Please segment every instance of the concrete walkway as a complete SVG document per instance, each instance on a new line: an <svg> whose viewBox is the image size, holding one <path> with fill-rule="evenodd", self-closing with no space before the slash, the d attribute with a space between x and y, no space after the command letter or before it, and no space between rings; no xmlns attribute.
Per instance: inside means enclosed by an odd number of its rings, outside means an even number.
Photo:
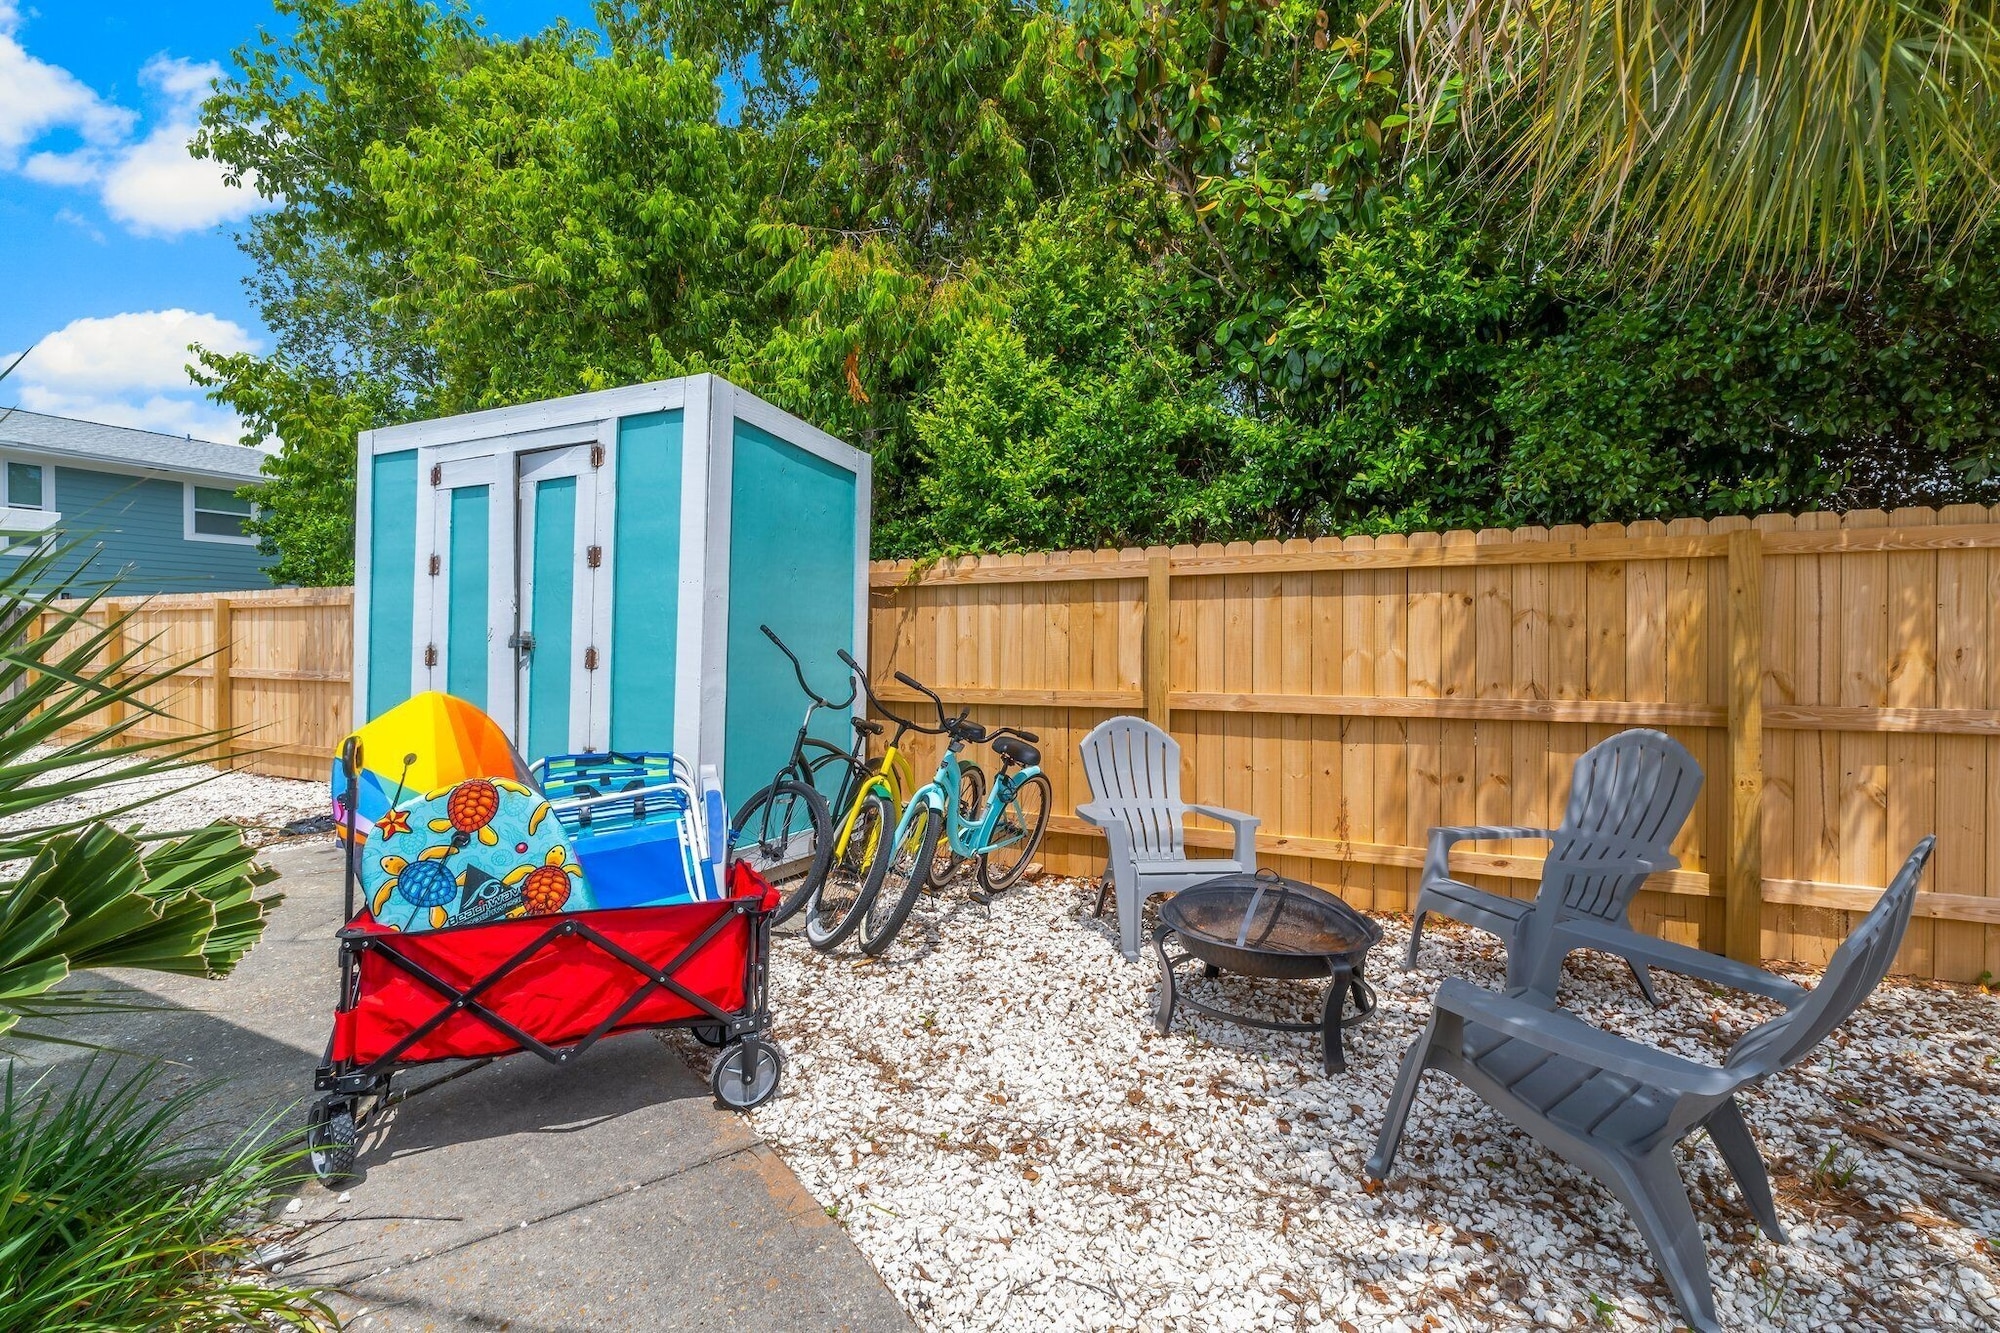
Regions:
<svg viewBox="0 0 2000 1333"><path fill-rule="evenodd" d="M358 1165L364 1178L338 1197L314 1184L301 1195L307 1254L287 1271L337 1286L349 1327L376 1330L786 1329L909 1330L911 1325L866 1259L741 1116L721 1109L671 1045L643 1032L607 1040L565 1070L526 1055L489 1066L396 1107L365 1135ZM209 1101L223 1132L241 1132L280 1112L288 1124L301 1123L336 993L335 931L341 914L339 854L329 843L316 841L270 849L286 897L262 942L226 983L144 976L143 988L163 1010L96 1021L88 1038L172 1060L167 1083L225 1080ZM84 1057L62 1052L52 1062L73 1074Z"/></svg>

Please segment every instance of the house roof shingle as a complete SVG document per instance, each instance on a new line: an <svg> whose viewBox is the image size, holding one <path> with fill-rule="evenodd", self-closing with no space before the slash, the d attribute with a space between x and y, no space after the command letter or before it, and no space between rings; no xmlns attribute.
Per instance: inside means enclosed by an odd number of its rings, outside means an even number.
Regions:
<svg viewBox="0 0 2000 1333"><path fill-rule="evenodd" d="M16 409L0 409L0 448L11 447L59 457L72 457L85 466L96 464L120 468L203 475L243 482L259 479L265 453L255 448L209 442L133 428L114 426Z"/></svg>

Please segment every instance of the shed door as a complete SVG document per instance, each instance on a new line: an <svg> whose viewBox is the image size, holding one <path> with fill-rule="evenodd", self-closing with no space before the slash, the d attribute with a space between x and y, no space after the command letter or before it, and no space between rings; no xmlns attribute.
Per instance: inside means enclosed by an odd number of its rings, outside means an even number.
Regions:
<svg viewBox="0 0 2000 1333"><path fill-rule="evenodd" d="M489 457L446 461L432 467L429 501L419 507L416 549L421 565L414 618L421 631L411 691L443 690L489 710L505 691L506 681L494 671L493 638L496 596L512 594L504 579L494 579L491 561L510 541L512 517L502 485L503 472L497 460Z"/></svg>
<svg viewBox="0 0 2000 1333"><path fill-rule="evenodd" d="M515 676L513 732L528 759L604 748L604 738L592 734L598 713L593 695L607 677L592 630L604 571L589 444L524 454L519 458L516 626L509 645L513 651Z"/></svg>

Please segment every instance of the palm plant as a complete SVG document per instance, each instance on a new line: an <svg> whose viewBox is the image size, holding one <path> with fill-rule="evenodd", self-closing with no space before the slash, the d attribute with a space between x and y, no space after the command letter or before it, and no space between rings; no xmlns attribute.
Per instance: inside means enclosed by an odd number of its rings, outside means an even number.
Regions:
<svg viewBox="0 0 2000 1333"><path fill-rule="evenodd" d="M2000 199L2000 0L1413 0L1407 18L1420 98L1465 97L1459 122L1487 189L1526 196L1528 225L1649 273L1739 271L1868 280L1899 254L1949 251L1977 235Z"/></svg>
<svg viewBox="0 0 2000 1333"><path fill-rule="evenodd" d="M0 864L0 1035L65 1041L53 1027L21 1028L21 1022L124 1006L101 991L53 988L80 969L118 967L210 976L225 975L256 941L275 897L258 898L256 888L268 880L237 829L224 823L166 839L109 823L157 796L144 796L89 817L37 817L50 803L100 794L112 783L184 769L213 749L214 736L164 738L141 728L162 711L143 697L158 692L190 663L145 664L155 645L143 640L122 648L129 614L104 610L105 587L88 584L88 566L71 547L38 552L0 570Z"/></svg>

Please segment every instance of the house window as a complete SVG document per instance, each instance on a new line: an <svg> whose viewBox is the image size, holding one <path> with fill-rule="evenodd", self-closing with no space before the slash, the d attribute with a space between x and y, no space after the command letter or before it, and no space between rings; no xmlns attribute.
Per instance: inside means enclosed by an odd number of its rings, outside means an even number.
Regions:
<svg viewBox="0 0 2000 1333"><path fill-rule="evenodd" d="M52 497L46 482L44 465L8 460L0 471L0 555L24 556L44 548L53 538L53 528L61 516L50 511Z"/></svg>
<svg viewBox="0 0 2000 1333"><path fill-rule="evenodd" d="M5 469L6 503L8 507L40 509L45 506L43 469L40 465L8 462Z"/></svg>
<svg viewBox="0 0 2000 1333"><path fill-rule="evenodd" d="M244 521L254 516L255 508L250 501L240 498L230 489L187 483L186 522L184 535L189 541L254 544L258 539L244 531Z"/></svg>

